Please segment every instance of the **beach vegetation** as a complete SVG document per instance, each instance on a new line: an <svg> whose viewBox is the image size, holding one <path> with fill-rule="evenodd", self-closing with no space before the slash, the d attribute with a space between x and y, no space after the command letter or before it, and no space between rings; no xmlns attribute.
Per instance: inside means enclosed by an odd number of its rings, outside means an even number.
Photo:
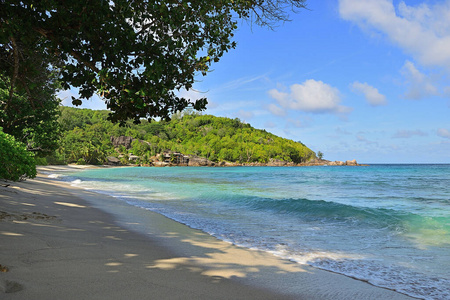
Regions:
<svg viewBox="0 0 450 300"><path fill-rule="evenodd" d="M4 133L0 126L0 178L2 179L16 181L22 180L26 178L34 178L36 175L36 167L34 157L34 153L26 150L26 145L19 141L18 141L11 135Z"/></svg>

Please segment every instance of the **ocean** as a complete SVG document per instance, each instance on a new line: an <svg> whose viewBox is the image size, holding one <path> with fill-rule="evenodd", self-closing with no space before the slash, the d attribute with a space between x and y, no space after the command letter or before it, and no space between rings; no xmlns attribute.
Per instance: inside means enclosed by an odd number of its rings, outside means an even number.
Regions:
<svg viewBox="0 0 450 300"><path fill-rule="evenodd" d="M240 246L269 252L283 258L366 281L373 285L390 289L412 296L425 299L450 299L450 165L399 165L380 165L359 167L342 166L288 167L236 167L228 168L182 167L151 168L139 167L90 169L53 176L83 188L113 196L131 205L156 212L194 228L199 229L220 239Z"/></svg>

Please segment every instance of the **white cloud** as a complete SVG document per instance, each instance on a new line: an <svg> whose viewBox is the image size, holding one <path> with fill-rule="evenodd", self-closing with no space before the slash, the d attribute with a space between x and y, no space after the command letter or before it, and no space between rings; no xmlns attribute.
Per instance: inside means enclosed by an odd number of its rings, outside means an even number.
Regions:
<svg viewBox="0 0 450 300"><path fill-rule="evenodd" d="M355 81L351 86L353 91L358 94L363 94L366 100L370 105L375 106L386 105L386 97L383 95L379 93L378 89L366 83L361 83L357 81Z"/></svg>
<svg viewBox="0 0 450 300"><path fill-rule="evenodd" d="M282 108L277 105L272 103L268 106L268 110L273 114L281 117L286 115L286 111Z"/></svg>
<svg viewBox="0 0 450 300"><path fill-rule="evenodd" d="M290 86L290 91L289 93L278 91L277 89L273 89L268 92L270 96L276 100L283 108L288 109L297 110L315 113L329 113L344 114L349 113L352 109L348 107L340 105L341 100L339 90L321 81L311 79L299 84L294 84Z"/></svg>
<svg viewBox="0 0 450 300"><path fill-rule="evenodd" d="M442 128L441 128L437 130L437 135L444 138L450 139L450 130Z"/></svg>
<svg viewBox="0 0 450 300"><path fill-rule="evenodd" d="M411 99L416 100L425 98L431 96L438 95L438 89L434 85L431 79L424 74L419 71L411 61L407 61L400 71L405 78L409 87L407 91L404 96L407 99Z"/></svg>
<svg viewBox="0 0 450 300"><path fill-rule="evenodd" d="M426 136L428 135L424 132L420 130L398 130L393 136L393 138L410 138L414 136Z"/></svg>
<svg viewBox="0 0 450 300"><path fill-rule="evenodd" d="M392 42L411 55L422 64L428 66L443 66L450 72L450 31L450 0L442 1L433 5L429 5L424 3L416 6L409 6L402 1L398 4L397 12L392 0L339 0L339 9L340 15L343 19L354 22L364 29L374 30L387 36Z"/></svg>

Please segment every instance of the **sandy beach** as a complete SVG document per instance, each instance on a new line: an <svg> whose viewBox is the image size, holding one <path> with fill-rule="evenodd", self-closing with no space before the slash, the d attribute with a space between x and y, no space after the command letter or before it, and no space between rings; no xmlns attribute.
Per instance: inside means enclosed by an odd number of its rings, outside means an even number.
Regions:
<svg viewBox="0 0 450 300"><path fill-rule="evenodd" d="M0 289L0 299L413 299L404 295L344 276L283 260L268 253L237 247L162 216L127 204L112 197L76 188L41 173L35 179L0 187ZM40 171L57 171L57 168L40 168Z"/></svg>

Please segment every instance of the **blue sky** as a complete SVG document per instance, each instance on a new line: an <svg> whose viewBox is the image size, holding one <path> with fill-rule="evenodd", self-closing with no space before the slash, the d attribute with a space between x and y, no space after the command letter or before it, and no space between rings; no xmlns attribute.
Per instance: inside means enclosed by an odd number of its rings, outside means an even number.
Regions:
<svg viewBox="0 0 450 300"><path fill-rule="evenodd" d="M227 53L206 77L199 76L194 90L181 93L193 99L206 96L210 101L206 113L233 118L239 118L257 128L266 130L280 136L302 142L315 151L322 151L326 160L345 160L354 159L362 163L450 163L450 1L334 0L315 1L309 0L308 9L291 16L292 21L282 24L273 31L268 29L241 23L235 37L237 48ZM82 107L98 109L106 107L99 99L84 102ZM71 91L61 93L62 98L67 97ZM67 98L63 103L70 102Z"/></svg>

